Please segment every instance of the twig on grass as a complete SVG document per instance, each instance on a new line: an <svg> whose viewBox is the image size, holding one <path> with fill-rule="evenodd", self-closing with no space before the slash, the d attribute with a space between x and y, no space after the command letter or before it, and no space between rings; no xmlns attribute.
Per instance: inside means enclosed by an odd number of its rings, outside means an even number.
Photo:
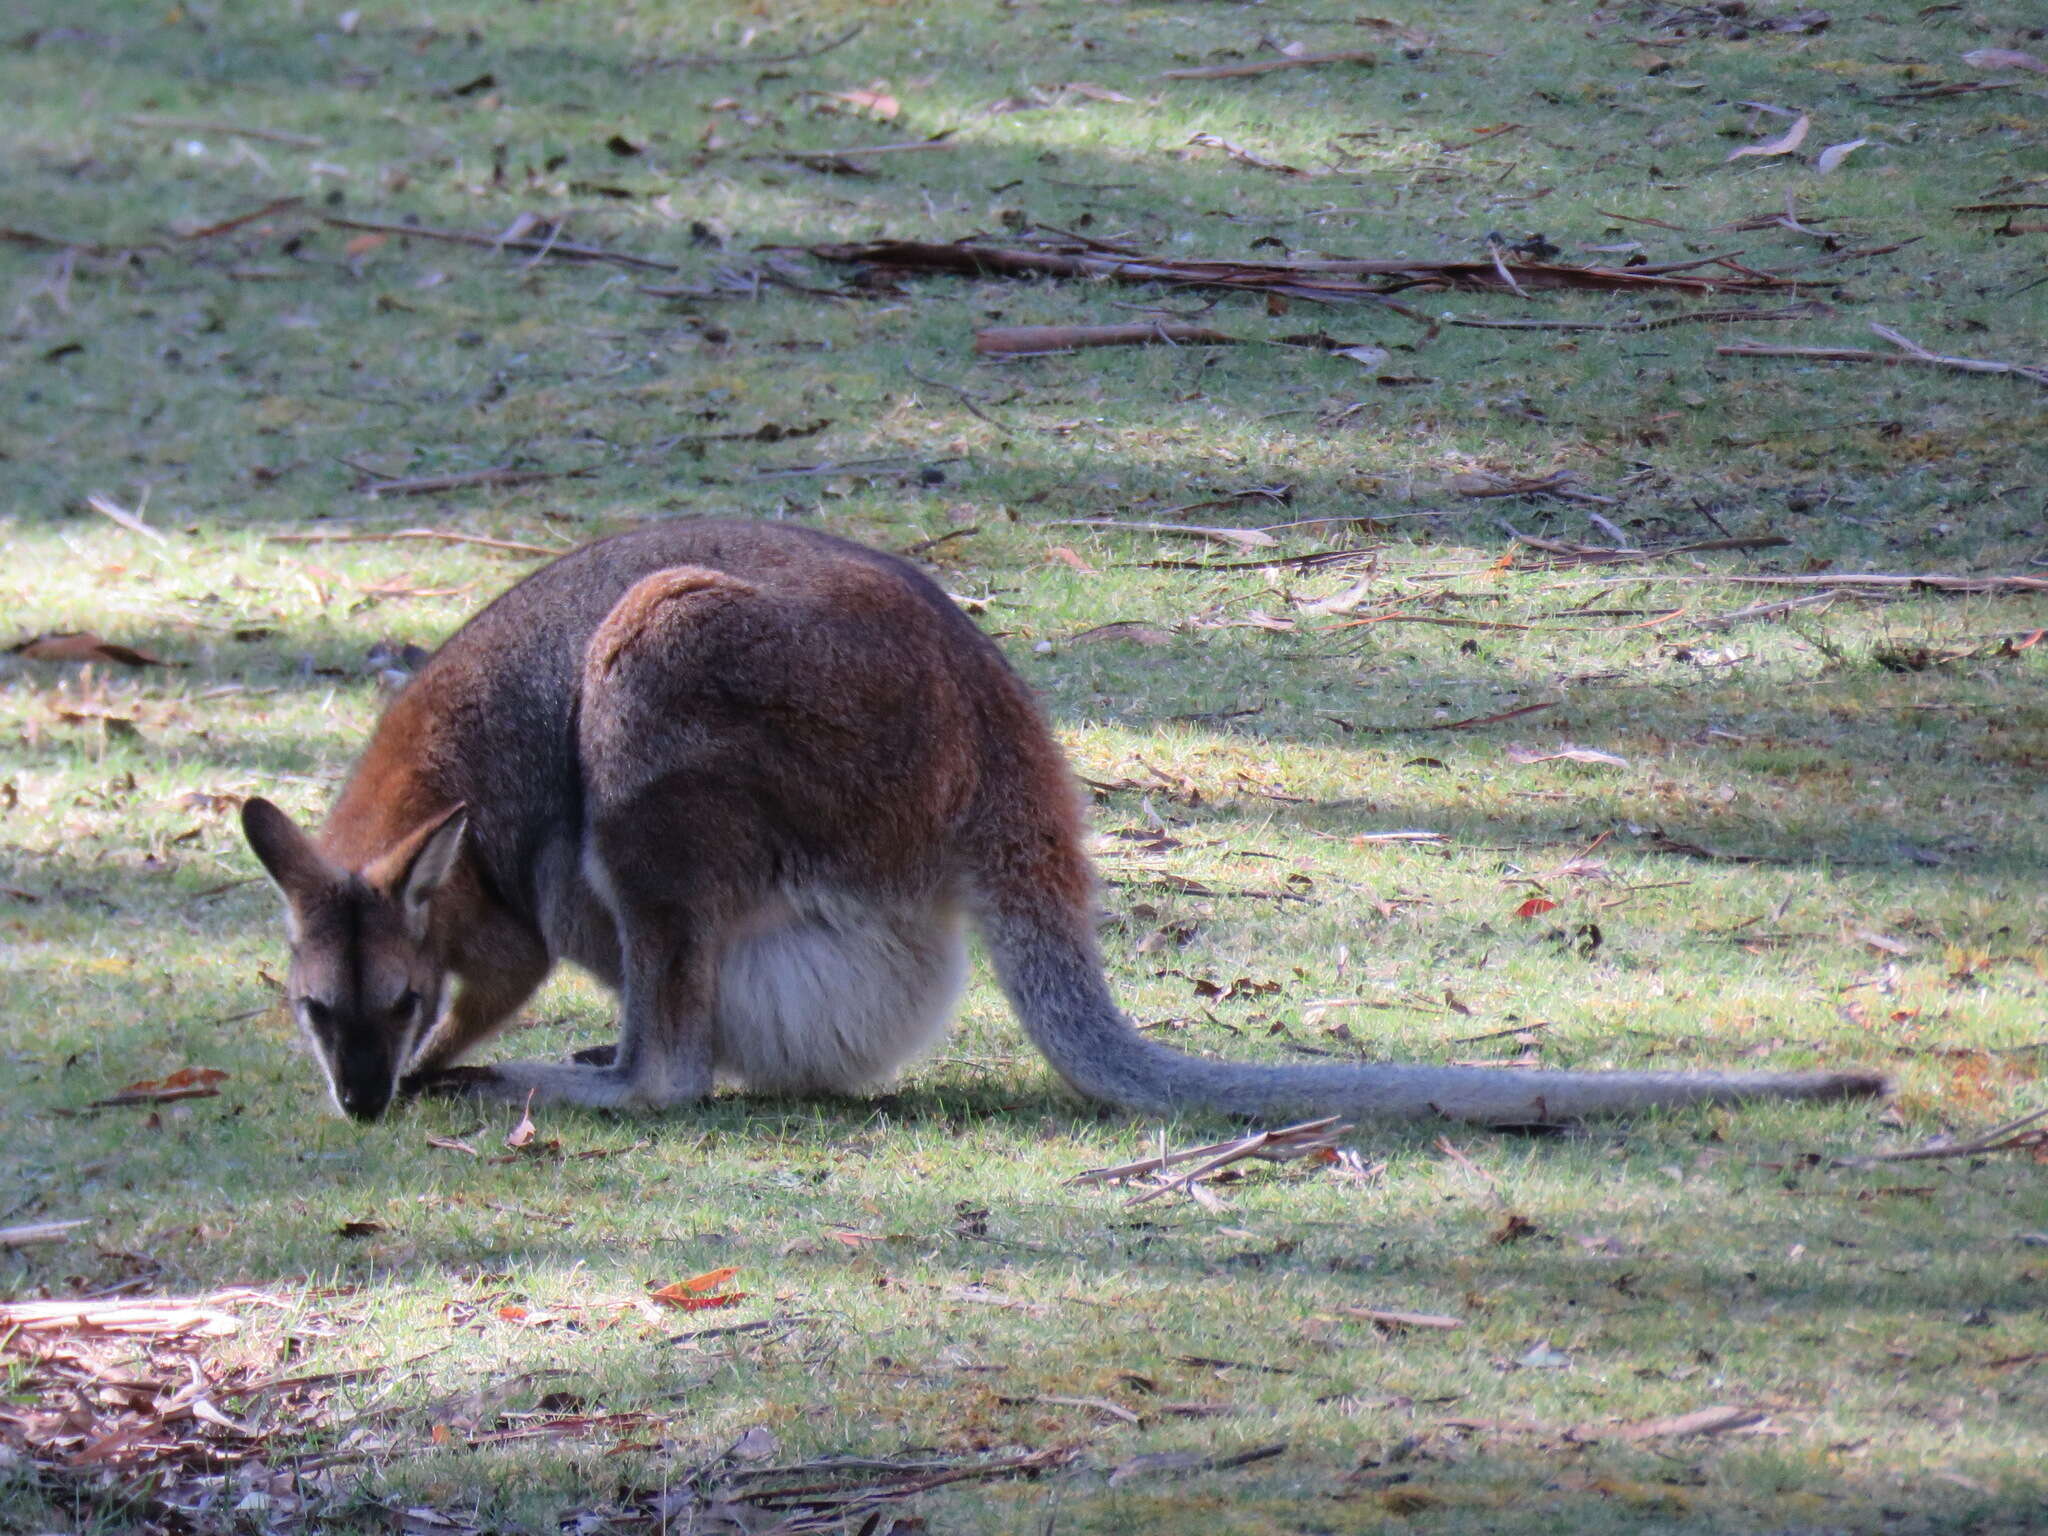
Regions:
<svg viewBox="0 0 2048 1536"><path fill-rule="evenodd" d="M2013 595L2048 591L2048 577L2013 574L1960 575L1941 573L1809 573L1785 574L1709 573L1705 574L1605 574L1577 583L1562 583L1545 590L1557 590L1574 585L1611 586L1646 583L1751 585L1839 589L1837 596L1865 596L1897 591L1902 593L1933 592L1967 595Z"/></svg>
<svg viewBox="0 0 2048 1536"><path fill-rule="evenodd" d="M1853 1168L1889 1163L1957 1158L2009 1150L2048 1148L2048 1127L2034 1130L2026 1129L2048 1118L2048 1108L2042 1108L1995 1127L1963 1142L1946 1145L1877 1153L1856 1157L1832 1159L1830 1166Z"/></svg>
<svg viewBox="0 0 2048 1536"><path fill-rule="evenodd" d="M521 542L441 530L416 528L384 532L309 531L274 534L266 537L266 542L289 543L358 543L418 540L470 544L526 555L552 558L564 554L566 550Z"/></svg>
<svg viewBox="0 0 2048 1536"><path fill-rule="evenodd" d="M1740 623L1775 617L1809 608L1829 606L1846 594L1835 589L1800 597L1756 604L1719 615L1704 616L1693 621L1693 627L1701 629L1724 629Z"/></svg>
<svg viewBox="0 0 2048 1536"><path fill-rule="evenodd" d="M1445 731L1470 729L1498 723L1532 713L1559 707L1564 700L1552 700L1521 706L1500 712L1453 721L1394 726L1362 725L1354 728L1373 733L1387 733L1405 731Z"/></svg>
<svg viewBox="0 0 2048 1536"><path fill-rule="evenodd" d="M1278 546L1279 541L1261 530L1242 528L1226 528L1156 522L1139 522L1102 518L1051 519L1039 526L1054 527L1093 527L1200 539L1227 544L1247 550Z"/></svg>
<svg viewBox="0 0 2048 1536"><path fill-rule="evenodd" d="M1512 477L1483 472L1462 472L1451 477L1447 487L1457 494L1478 499L1526 496L1550 496L1565 500L1600 505L1618 505L1620 498L1605 496L1576 489L1577 476L1570 470L1560 470L1542 477ZM1523 536L1509 528L1516 538Z"/></svg>
<svg viewBox="0 0 2048 1536"><path fill-rule="evenodd" d="M937 388L953 396L971 415L993 427L1007 438L1015 438L1015 431L980 408L970 394L959 386L926 376L906 366L905 371L910 378L929 387Z"/></svg>
<svg viewBox="0 0 2048 1536"><path fill-rule="evenodd" d="M0 1227L0 1248L12 1248L59 1240L72 1231L91 1224L88 1218L71 1219L30 1223Z"/></svg>
<svg viewBox="0 0 2048 1536"><path fill-rule="evenodd" d="M1234 64L1173 69L1160 72L1158 78L1170 80L1206 80L1248 77L1279 71L1316 67L1336 63L1359 63L1369 66L1376 64L1376 56L1368 50L1344 50L1321 53L1288 55L1273 59L1250 61Z"/></svg>
<svg viewBox="0 0 2048 1536"><path fill-rule="evenodd" d="M955 146L949 130L919 140L815 150L786 149L745 156L748 161L794 161L820 169L841 169L858 174L867 174L851 164L854 158L949 149Z"/></svg>
<svg viewBox="0 0 2048 1536"><path fill-rule="evenodd" d="M1447 317L1441 323L1455 327L1519 331L1637 333L1653 331L1691 323L1730 323L1785 320L1807 317L1824 312L1825 306L1809 301L1772 310L1750 309L1710 309L1659 317L1602 322L1508 318L1502 319Z"/></svg>
<svg viewBox="0 0 2048 1536"><path fill-rule="evenodd" d="M213 134L304 149L323 148L326 141L319 137L279 130L238 125L219 121L150 114L130 114L117 119L124 125L137 128L201 134Z"/></svg>
<svg viewBox="0 0 2048 1536"><path fill-rule="evenodd" d="M853 40L864 31L867 24L864 20L856 23L840 34L820 44L779 54L681 55L647 61L641 68L662 70L680 68L752 67L803 61L831 52Z"/></svg>
<svg viewBox="0 0 2048 1536"><path fill-rule="evenodd" d="M1565 564L1638 563L1700 553L1784 547L1793 541L1782 535L1735 536L1693 542L1656 549L1588 546L1516 532L1517 543L1557 556Z"/></svg>
<svg viewBox="0 0 2048 1536"><path fill-rule="evenodd" d="M187 241L197 241L224 234L266 217L302 205L303 197L287 196L271 200L248 212L194 229L177 231L178 238Z"/></svg>
<svg viewBox="0 0 2048 1536"><path fill-rule="evenodd" d="M1196 1165L1177 1177L1140 1192L1126 1203L1135 1206L1174 1192L1191 1192L1191 1186L1233 1163L1249 1158L1272 1161L1283 1161L1335 1152L1338 1141L1354 1128L1334 1116L1216 1143L1163 1154L1112 1167L1087 1170L1067 1181L1071 1186L1125 1180L1192 1162Z"/></svg>
<svg viewBox="0 0 2048 1536"><path fill-rule="evenodd" d="M2048 388L2048 366L2020 364L1934 353L1879 322L1871 322L1870 330L1900 350L1890 353L1858 348L1772 346L1760 343L1746 342L1717 346L1716 355L1729 356L1800 358L1888 366L1922 366L1974 373L2012 375Z"/></svg>
<svg viewBox="0 0 2048 1536"><path fill-rule="evenodd" d="M131 512L101 493L91 493L84 498L89 507L125 529L144 536L160 544L168 542L165 534L142 521L141 506Z"/></svg>
<svg viewBox="0 0 2048 1536"><path fill-rule="evenodd" d="M592 246L556 240L552 224L546 236L521 233L497 235L468 231L435 229L427 226L344 218L327 214L321 221L332 227L466 245L484 249L535 252L566 260L614 264L630 268L669 272L681 270L677 264Z"/></svg>
<svg viewBox="0 0 2048 1536"><path fill-rule="evenodd" d="M503 466L467 471L398 478L382 478L352 462L349 466L365 477L358 488L362 494L378 497L432 494L481 486L511 487L561 478L581 477L594 472L591 466L559 470L518 468Z"/></svg>

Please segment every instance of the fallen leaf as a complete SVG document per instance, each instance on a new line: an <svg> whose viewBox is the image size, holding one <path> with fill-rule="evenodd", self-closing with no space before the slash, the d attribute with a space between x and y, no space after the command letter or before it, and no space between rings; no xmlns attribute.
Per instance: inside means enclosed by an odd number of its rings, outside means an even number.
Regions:
<svg viewBox="0 0 2048 1536"><path fill-rule="evenodd" d="M380 1220L372 1219L359 1219L342 1222L335 1230L335 1235L347 1238L360 1238L373 1236L389 1231L388 1225Z"/></svg>
<svg viewBox="0 0 2048 1536"><path fill-rule="evenodd" d="M1567 1369L1573 1364L1569 1355L1552 1347L1546 1339L1538 1342L1525 1354L1514 1362L1525 1369Z"/></svg>
<svg viewBox="0 0 2048 1536"><path fill-rule="evenodd" d="M1345 1315L1362 1318L1384 1329L1393 1330L1416 1328L1447 1331L1463 1327L1461 1319L1442 1315L1347 1306L1340 1309Z"/></svg>
<svg viewBox="0 0 2048 1536"><path fill-rule="evenodd" d="M865 114L882 121L893 121L901 113L901 104L894 96L876 90L858 89L852 91L828 93L830 99L844 103Z"/></svg>
<svg viewBox="0 0 2048 1536"><path fill-rule="evenodd" d="M753 1426L743 1432L726 1453L729 1458L745 1461L765 1460L777 1454L780 1449L779 1438L766 1426Z"/></svg>
<svg viewBox="0 0 2048 1536"><path fill-rule="evenodd" d="M364 233L356 236L346 242L343 249L346 257L355 258L369 254L387 243L390 237L383 233Z"/></svg>
<svg viewBox="0 0 2048 1536"><path fill-rule="evenodd" d="M1967 52L1962 55L1963 62L1976 69L1989 70L2016 69L2048 74L2048 65L2037 56L2022 50L1999 48L1986 48Z"/></svg>
<svg viewBox="0 0 2048 1536"><path fill-rule="evenodd" d="M530 1112L535 1092L530 1091L518 1123L504 1137L503 1146L515 1151L525 1148L534 1141L537 1131Z"/></svg>
<svg viewBox="0 0 2048 1536"><path fill-rule="evenodd" d="M1523 919L1530 919L1555 909L1559 905L1556 901L1543 897L1531 897L1515 909L1515 917Z"/></svg>
<svg viewBox="0 0 2048 1536"><path fill-rule="evenodd" d="M1871 142L1866 138L1859 138L1827 147L1816 157L1815 168L1818 174L1825 175L1837 169L1849 154Z"/></svg>
<svg viewBox="0 0 2048 1536"><path fill-rule="evenodd" d="M1533 764L1556 760L1564 760L1625 768L1629 766L1627 760L1616 755L1584 747L1565 745L1553 751L1544 752L1510 743L1505 749L1505 753L1512 761L1523 764Z"/></svg>
<svg viewBox="0 0 2048 1536"><path fill-rule="evenodd" d="M1725 159L1730 162L1744 157L1774 157L1794 153L1803 142L1811 126L1810 114L1801 114L1787 131L1778 138L1759 144L1742 147L1730 153Z"/></svg>
<svg viewBox="0 0 2048 1536"><path fill-rule="evenodd" d="M717 1292L717 1288L732 1279L738 1272L737 1266L726 1266L699 1274L664 1286L650 1293L650 1299L676 1310L690 1311L725 1307L746 1299L747 1292Z"/></svg>
<svg viewBox="0 0 2048 1536"><path fill-rule="evenodd" d="M1532 1220L1518 1212L1511 1211L1506 1213L1500 1226L1490 1234L1489 1241L1498 1246L1505 1246L1542 1233L1542 1229Z"/></svg>
<svg viewBox="0 0 2048 1536"><path fill-rule="evenodd" d="M722 1293L708 1296L690 1296L674 1297L655 1292L652 1297L663 1305L676 1310L689 1311L715 1309L733 1305L747 1298L749 1293L741 1292Z"/></svg>
<svg viewBox="0 0 2048 1536"><path fill-rule="evenodd" d="M1064 564L1083 574L1098 574L1095 568L1091 566L1073 550L1065 546L1050 546L1045 553L1046 561Z"/></svg>
<svg viewBox="0 0 2048 1536"><path fill-rule="evenodd" d="M701 1293L715 1290L738 1273L738 1266L725 1266L693 1276L663 1289L681 1294Z"/></svg>
<svg viewBox="0 0 2048 1536"><path fill-rule="evenodd" d="M95 633L83 632L55 632L37 635L8 648L10 653L34 660L95 662L104 661L134 667L170 665L162 659L150 653L104 640Z"/></svg>

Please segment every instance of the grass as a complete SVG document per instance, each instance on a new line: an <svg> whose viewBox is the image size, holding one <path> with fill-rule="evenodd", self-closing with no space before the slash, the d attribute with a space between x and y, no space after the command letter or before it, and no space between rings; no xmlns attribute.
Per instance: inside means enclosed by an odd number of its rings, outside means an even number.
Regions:
<svg viewBox="0 0 2048 1536"><path fill-rule="evenodd" d="M2043 239L1954 206L2044 199L2041 77L1965 66L1966 49L2039 46L2028 6L1839 14L1817 35L1495 0L1438 8L1423 49L1338 13L1214 7L561 4L423 10L82 3L0 49L0 227L4 299L0 642L83 628L178 663L159 670L0 659L0 1223L87 1216L74 1241L0 1252L8 1295L261 1288L285 1300L209 1357L261 1373L351 1372L270 1455L342 1454L314 1500L324 1529L381 1529L408 1508L495 1530L602 1529L762 1425L782 1456L1078 1452L1040 1477L935 1490L912 1506L935 1532L2017 1531L2041 1525L2047 1275L2040 1166L2017 1156L1844 1170L1828 1161L2018 1114L2036 1101L2044 967L2044 704L2040 599L1916 593L1698 629L1772 595L1726 578L1771 570L2027 572L2048 545L2048 409L2031 384L1955 373L1715 358L1716 340L1863 346L1876 319L1941 352L2038 361L2048 329ZM1548 1066L1878 1062L1898 1077L1893 1108L1676 1113L1539 1140L1363 1129L1369 1182L1285 1164L1220 1188L1221 1210L1066 1185L1073 1172L1143 1154L1163 1132L1059 1093L980 977L952 1045L874 1103L719 1102L659 1124L544 1114L541 1155L498 1160L504 1123L425 1105L365 1133L329 1117L269 985L283 959L273 903L233 829L233 797L259 791L317 818L378 711L373 643L434 643L531 562L474 544L273 542L273 534L432 528L565 547L651 515L795 517L927 557L1006 642L1097 794L1113 980L1133 1015L1186 1049L1279 1060L1293 1047L1434 1061L1535 1053ZM885 236L942 240L1038 221L1184 255L1478 255L1488 229L1673 260L1714 251L1840 280L1826 310L1788 323L1583 333L1422 332L1393 314L1220 303L1210 322L1258 338L1314 328L1395 349L1383 366L1265 346L1101 351L1002 365L971 360L975 325L1122 321L1196 298L1071 284L921 279L860 299L720 288L766 263L817 289L847 274L756 247ZM1049 523L1094 516L1297 526L1277 554L1376 545L1365 608L1501 626L1342 622L1303 612L1369 570L1180 570L1198 544ZM1608 543L1574 503L1459 498L1451 474L1565 469L1642 543L1777 533L1789 546L1610 570L1544 569L1501 530ZM164 1483L0 1460L0 1530L111 1530L166 1520ZM526 211L681 270L660 276L334 229L323 214L497 232ZM1266 37L1381 60L1221 83L1157 80ZM394 476L512 466L576 474L410 502L367 501L345 460ZM609 1000L566 975L533 1004L520 1055L602 1039ZM1671 312L1615 298L1436 295L1431 312L1599 321ZM1812 112L1809 146L1870 140L1823 180L1804 159L1723 161L1784 127L1744 100ZM230 1072L219 1098L80 1113L109 1091L196 1064ZM777 155L945 131L951 147L875 159L872 177L826 176ZM732 1264L735 1309L650 1319L647 1289ZM1716 1403L1762 1411L1751 1431L1666 1443L1616 1431ZM469 1444L567 1403L646 1421L580 1437ZM1358 1306L1454 1314L1458 1331L1379 1333ZM1931 79L2012 80L2012 89L1902 103L1881 99ZM1200 132L1319 174L1285 178L1188 145ZM1136 1462L1157 1452L1220 1458L1283 1441L1277 1457L1214 1471ZM811 59L651 68L651 59L797 52L863 30ZM897 122L863 123L829 93L874 88L899 100ZM1516 761L1512 745L1595 747L1627 765ZM1288 504L1166 510L1284 482ZM91 493L143 511L159 542L89 510ZM193 1517L201 1529L261 1528L261 1504ZM1784 227L1715 230L1787 207L1829 243ZM302 200L222 234L182 237L286 196ZM1497 725L1438 727L1555 700Z"/></svg>

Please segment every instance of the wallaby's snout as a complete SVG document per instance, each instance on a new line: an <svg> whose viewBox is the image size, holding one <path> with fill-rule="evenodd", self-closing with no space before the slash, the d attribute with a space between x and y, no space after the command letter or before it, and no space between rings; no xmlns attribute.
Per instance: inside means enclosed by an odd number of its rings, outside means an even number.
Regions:
<svg viewBox="0 0 2048 1536"><path fill-rule="evenodd" d="M365 1080L358 1082L337 1081L335 1097L345 1116L361 1124L372 1124L383 1116L392 1099L392 1085L388 1080L381 1083Z"/></svg>

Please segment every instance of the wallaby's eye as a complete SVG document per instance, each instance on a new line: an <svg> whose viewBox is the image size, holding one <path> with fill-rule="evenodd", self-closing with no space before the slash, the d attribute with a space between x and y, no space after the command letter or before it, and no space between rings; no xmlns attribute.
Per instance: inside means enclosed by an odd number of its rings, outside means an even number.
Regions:
<svg viewBox="0 0 2048 1536"><path fill-rule="evenodd" d="M308 998L301 1001L307 1023L315 1029L325 1029L331 1025L333 1018L332 1009L326 1004L316 999Z"/></svg>
<svg viewBox="0 0 2048 1536"><path fill-rule="evenodd" d="M418 1011L421 1001L420 994L415 990L408 989L398 1000L394 1007L394 1013L401 1018L410 1018Z"/></svg>

